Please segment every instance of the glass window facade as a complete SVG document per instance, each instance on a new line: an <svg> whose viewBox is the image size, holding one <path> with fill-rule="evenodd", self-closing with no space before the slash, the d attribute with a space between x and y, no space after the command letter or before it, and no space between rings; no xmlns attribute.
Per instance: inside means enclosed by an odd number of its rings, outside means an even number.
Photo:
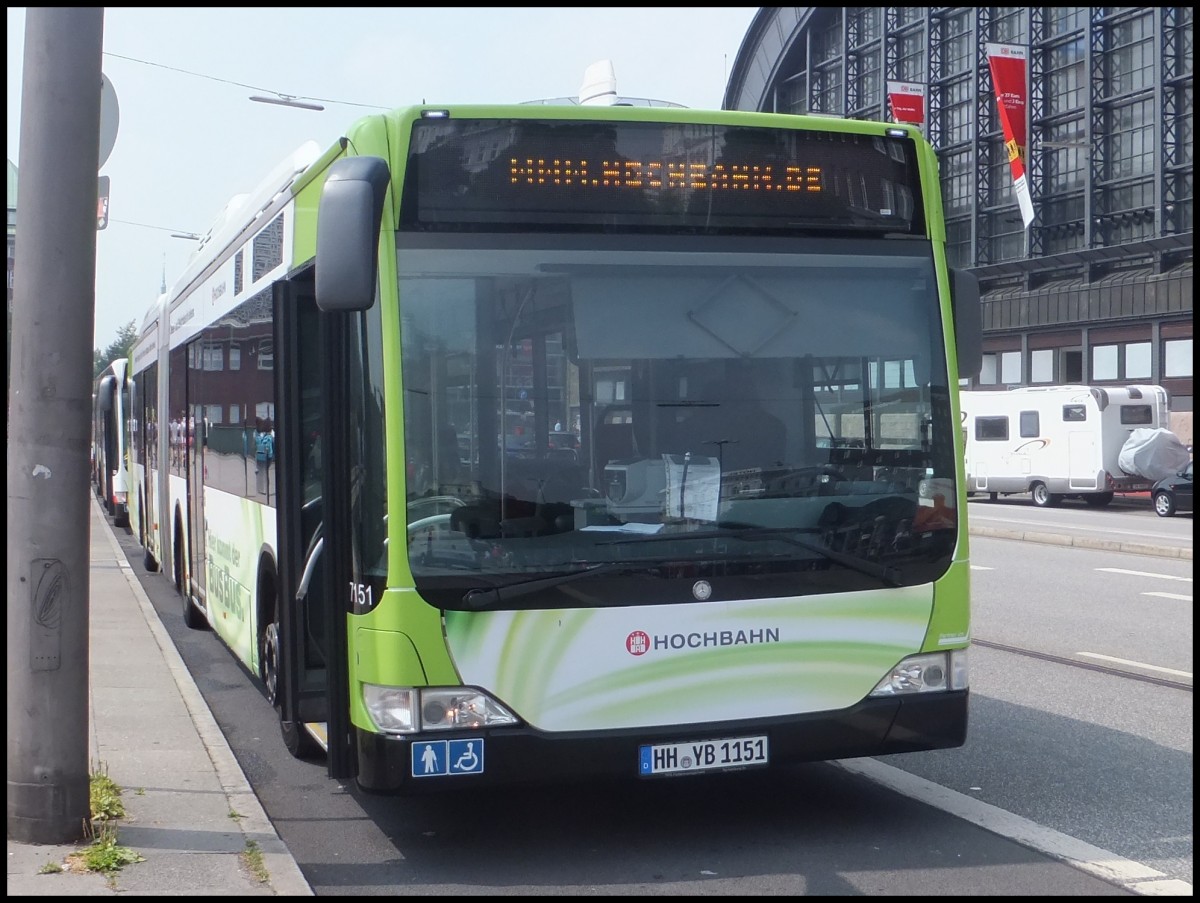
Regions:
<svg viewBox="0 0 1200 903"><path fill-rule="evenodd" d="M980 279L985 335L1024 339L1014 360L998 350L985 360L983 373L968 386L1128 380L1166 384L1175 413L1192 410L1191 323L1192 295L1191 263L1194 167L1193 13L1190 7L1063 7L964 8L762 8L763 19L774 16L782 37L763 38L761 60L743 50L746 83L764 84L765 102L754 109L807 110L864 119L887 116L887 104L876 96L891 78L928 85L925 132L938 151L946 227L946 254L951 266L974 269ZM1028 48L1028 176L1035 218L1027 229L1020 217L984 45L990 41ZM1089 326L1105 328L1101 341L1089 336ZM1151 324L1174 324L1160 336Z"/></svg>
<svg viewBox="0 0 1200 903"><path fill-rule="evenodd" d="M923 31L914 31L898 37L897 46L898 53L897 66L897 73L899 80L919 82L924 82L926 78L925 45L925 35ZM906 8L903 12L912 12Z"/></svg>
<svg viewBox="0 0 1200 903"><path fill-rule="evenodd" d="M1190 377L1194 376L1193 357L1193 339L1187 339L1169 340L1164 343L1164 361L1163 372L1165 377Z"/></svg>
<svg viewBox="0 0 1200 903"><path fill-rule="evenodd" d="M1054 383L1054 349L1040 349L1031 352L1030 372L1030 382L1035 383Z"/></svg>

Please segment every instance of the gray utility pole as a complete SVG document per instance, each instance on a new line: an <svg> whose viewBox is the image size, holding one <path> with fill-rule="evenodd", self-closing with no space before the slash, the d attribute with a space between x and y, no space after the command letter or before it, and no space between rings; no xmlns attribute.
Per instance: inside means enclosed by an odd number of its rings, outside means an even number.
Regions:
<svg viewBox="0 0 1200 903"><path fill-rule="evenodd" d="M82 838L89 815L89 445L91 410L103 8L27 8L26 14L19 164L20 198L15 252L9 397L7 600L8 704L8 838L21 843L68 843Z"/></svg>

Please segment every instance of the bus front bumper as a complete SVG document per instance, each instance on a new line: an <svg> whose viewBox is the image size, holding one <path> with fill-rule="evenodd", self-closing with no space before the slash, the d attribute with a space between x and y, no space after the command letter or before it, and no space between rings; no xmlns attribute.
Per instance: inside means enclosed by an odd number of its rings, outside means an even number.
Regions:
<svg viewBox="0 0 1200 903"><path fill-rule="evenodd" d="M613 778L638 778L642 746L766 735L770 767L799 763L958 747L966 742L969 690L951 692L865 700L854 707L839 711L702 725L683 725L590 732L550 733L524 726L400 736L374 734L357 729L358 785L374 793L414 793L482 785L502 785ZM467 743L482 740L480 770L455 771L443 768L441 749L466 748ZM438 752L430 757L436 767L425 769L419 754L432 744ZM688 776L689 772L676 772L668 777Z"/></svg>

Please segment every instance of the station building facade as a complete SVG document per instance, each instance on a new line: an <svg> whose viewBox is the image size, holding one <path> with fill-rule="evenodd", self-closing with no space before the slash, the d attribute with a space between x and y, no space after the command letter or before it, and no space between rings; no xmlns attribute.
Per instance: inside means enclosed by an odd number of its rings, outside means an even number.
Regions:
<svg viewBox="0 0 1200 903"><path fill-rule="evenodd" d="M949 264L974 271L981 283L985 367L969 388L999 388L1029 385L1157 383L1171 392L1172 429L1191 446L1193 398L1193 24L1191 7L836 8L760 8L744 38L730 72L723 107L729 109L889 120L888 81L925 85L925 133L939 153ZM1022 45L1028 51L1028 169L1035 218L1027 231L1018 208L986 52L987 43Z"/></svg>

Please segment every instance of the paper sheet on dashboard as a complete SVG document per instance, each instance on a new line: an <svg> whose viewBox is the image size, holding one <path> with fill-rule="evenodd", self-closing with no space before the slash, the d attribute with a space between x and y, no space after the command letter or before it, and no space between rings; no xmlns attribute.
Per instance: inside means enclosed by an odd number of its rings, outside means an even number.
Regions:
<svg viewBox="0 0 1200 903"><path fill-rule="evenodd" d="M721 470L719 460L714 457L687 454L683 455L663 455L666 469L667 493L666 516L673 518L710 521L717 521L721 482Z"/></svg>

